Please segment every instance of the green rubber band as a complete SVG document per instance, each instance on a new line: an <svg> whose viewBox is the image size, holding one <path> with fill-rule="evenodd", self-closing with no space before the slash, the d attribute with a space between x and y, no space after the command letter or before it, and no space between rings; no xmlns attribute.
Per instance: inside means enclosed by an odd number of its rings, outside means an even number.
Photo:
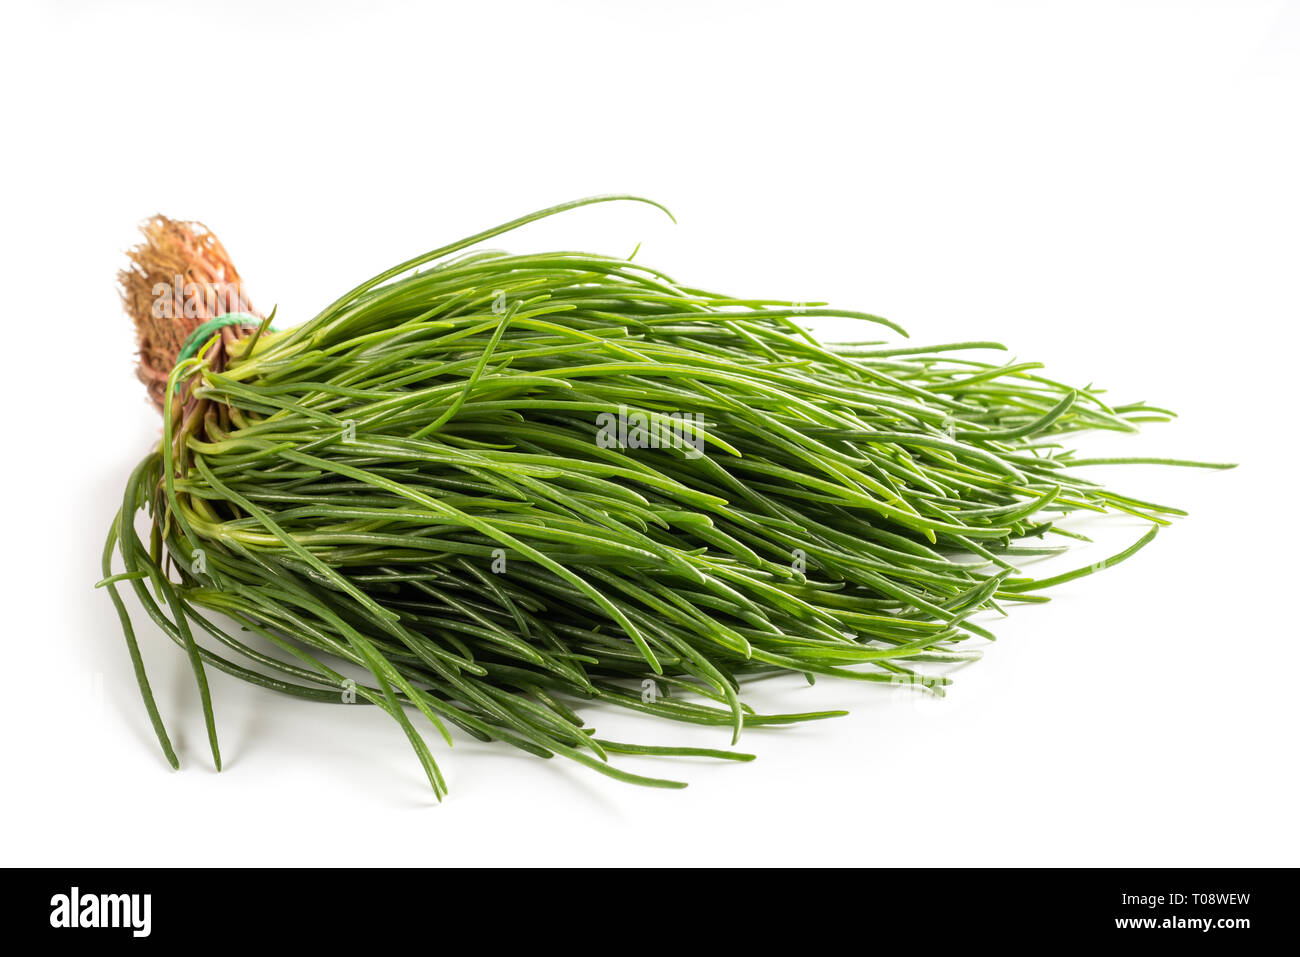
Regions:
<svg viewBox="0 0 1300 957"><path fill-rule="evenodd" d="M207 321L196 328L187 338L177 356L177 364L196 355L200 347L216 332L222 328L233 325L249 325L260 326L264 319L248 313L227 313ZM277 331L272 328L267 329L272 332Z"/></svg>

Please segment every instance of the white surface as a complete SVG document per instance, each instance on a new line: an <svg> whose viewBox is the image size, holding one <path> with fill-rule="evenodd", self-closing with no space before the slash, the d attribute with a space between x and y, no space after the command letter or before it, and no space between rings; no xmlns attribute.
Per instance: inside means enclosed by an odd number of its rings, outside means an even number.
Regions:
<svg viewBox="0 0 1300 957"><path fill-rule="evenodd" d="M767 5L558 3L434 6L374 2L355 12L333 4L52 4L6 12L4 196L5 692L0 698L0 862L18 864L449 864L458 863L1297 864L1294 372L1297 312L1300 10L1281 3ZM1108 481L1192 511L1130 564L1059 589L1054 603L1015 612L982 662L962 670L944 703L843 683L763 682L752 702L791 709L849 706L850 718L745 736L753 765L627 763L691 781L685 792L637 790L572 766L466 741L437 750L452 796L435 807L402 734L378 711L299 703L211 674L227 771L211 771L193 684L182 656L141 616L137 621L151 676L185 769L171 773L153 741L109 600L93 590L102 538L129 469L156 439L158 420L132 376L132 340L112 282L139 220L155 211L207 220L232 252L258 304L298 322L358 280L409 255L552 202L605 191L638 191L669 204L680 226L643 207L595 207L508 238L510 249L580 246L623 254L643 240L641 259L708 286L872 309L904 323L919 341L996 337L1059 376L1175 407L1182 419L1097 448L1241 461L1234 473L1112 469ZM724 744L724 734L593 712L611 737ZM1092 561L1135 534L1121 521L1062 565Z"/></svg>

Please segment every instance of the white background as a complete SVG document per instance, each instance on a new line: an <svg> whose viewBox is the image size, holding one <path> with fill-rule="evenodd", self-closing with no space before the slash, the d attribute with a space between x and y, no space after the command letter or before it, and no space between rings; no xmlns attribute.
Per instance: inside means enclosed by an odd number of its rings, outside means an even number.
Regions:
<svg viewBox="0 0 1300 957"><path fill-rule="evenodd" d="M624 864L734 863L1155 865L1298 864L1294 394L1300 218L1300 9L1280 2L769 4L673 3L399 4L375 0L362 4L9 4L2 40L4 336L4 690L0 698L0 861L9 864ZM1122 568L1060 588L1053 603L1015 610L982 662L961 670L946 702L920 701L849 683L764 682L753 689L759 709L851 708L841 720L745 735L754 764L627 762L691 781L685 792L638 790L575 767L465 740L436 750L452 794L435 806L404 738L383 713L293 701L210 674L227 770L212 772L193 683L182 655L142 616L136 620L159 703L184 765L172 773L154 743L108 597L93 590L102 540L129 470L157 438L159 421L132 374L133 342L113 282L137 223L152 212L206 220L226 242L259 305L299 322L359 280L407 256L555 201L610 191L642 192L672 207L677 227L646 206L598 206L508 237L510 249L580 248L629 253L703 286L874 310L902 322L918 340L997 338L1062 378L1174 407L1183 417L1135 437L1104 437L1088 448L1240 461L1234 472L1097 469L1097 477L1192 512ZM725 745L724 734L592 709L590 716L609 737ZM1141 527L1119 520L1058 567L1089 563L1136 537Z"/></svg>

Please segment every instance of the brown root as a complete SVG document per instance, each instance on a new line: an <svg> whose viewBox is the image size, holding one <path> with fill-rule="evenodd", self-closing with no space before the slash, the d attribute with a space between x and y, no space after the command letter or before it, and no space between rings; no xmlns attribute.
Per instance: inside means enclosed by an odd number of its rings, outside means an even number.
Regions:
<svg viewBox="0 0 1300 957"><path fill-rule="evenodd" d="M200 223L172 220L158 214L140 226L146 240L127 253L131 264L118 274L123 305L135 324L139 357L137 373L158 409L163 408L168 377L187 338L203 322L227 313L246 313L259 317L244 293L241 279L225 250L213 233ZM222 345L252 328L235 326L222 331Z"/></svg>

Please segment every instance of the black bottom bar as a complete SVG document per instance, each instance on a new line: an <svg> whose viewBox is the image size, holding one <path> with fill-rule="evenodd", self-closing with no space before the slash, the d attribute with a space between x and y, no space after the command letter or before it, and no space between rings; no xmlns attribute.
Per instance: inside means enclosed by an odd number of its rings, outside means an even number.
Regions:
<svg viewBox="0 0 1300 957"><path fill-rule="evenodd" d="M1121 940L1182 946L1206 942L1235 947L1267 932L1273 940L1293 923L1291 900L1297 872L1288 870L825 870L717 871L644 868L603 873L436 869L376 870L334 869L9 870L0 911L9 935L34 932L93 946L101 942L272 941L301 946L371 945L423 940L430 948L487 946L495 953L504 945L591 950L599 946L656 949L674 946L672 936L704 946L701 934L719 934L719 946L734 947L752 933L768 953L788 938L791 950L825 949L836 938L860 936L863 948L891 940L938 944Z"/></svg>

